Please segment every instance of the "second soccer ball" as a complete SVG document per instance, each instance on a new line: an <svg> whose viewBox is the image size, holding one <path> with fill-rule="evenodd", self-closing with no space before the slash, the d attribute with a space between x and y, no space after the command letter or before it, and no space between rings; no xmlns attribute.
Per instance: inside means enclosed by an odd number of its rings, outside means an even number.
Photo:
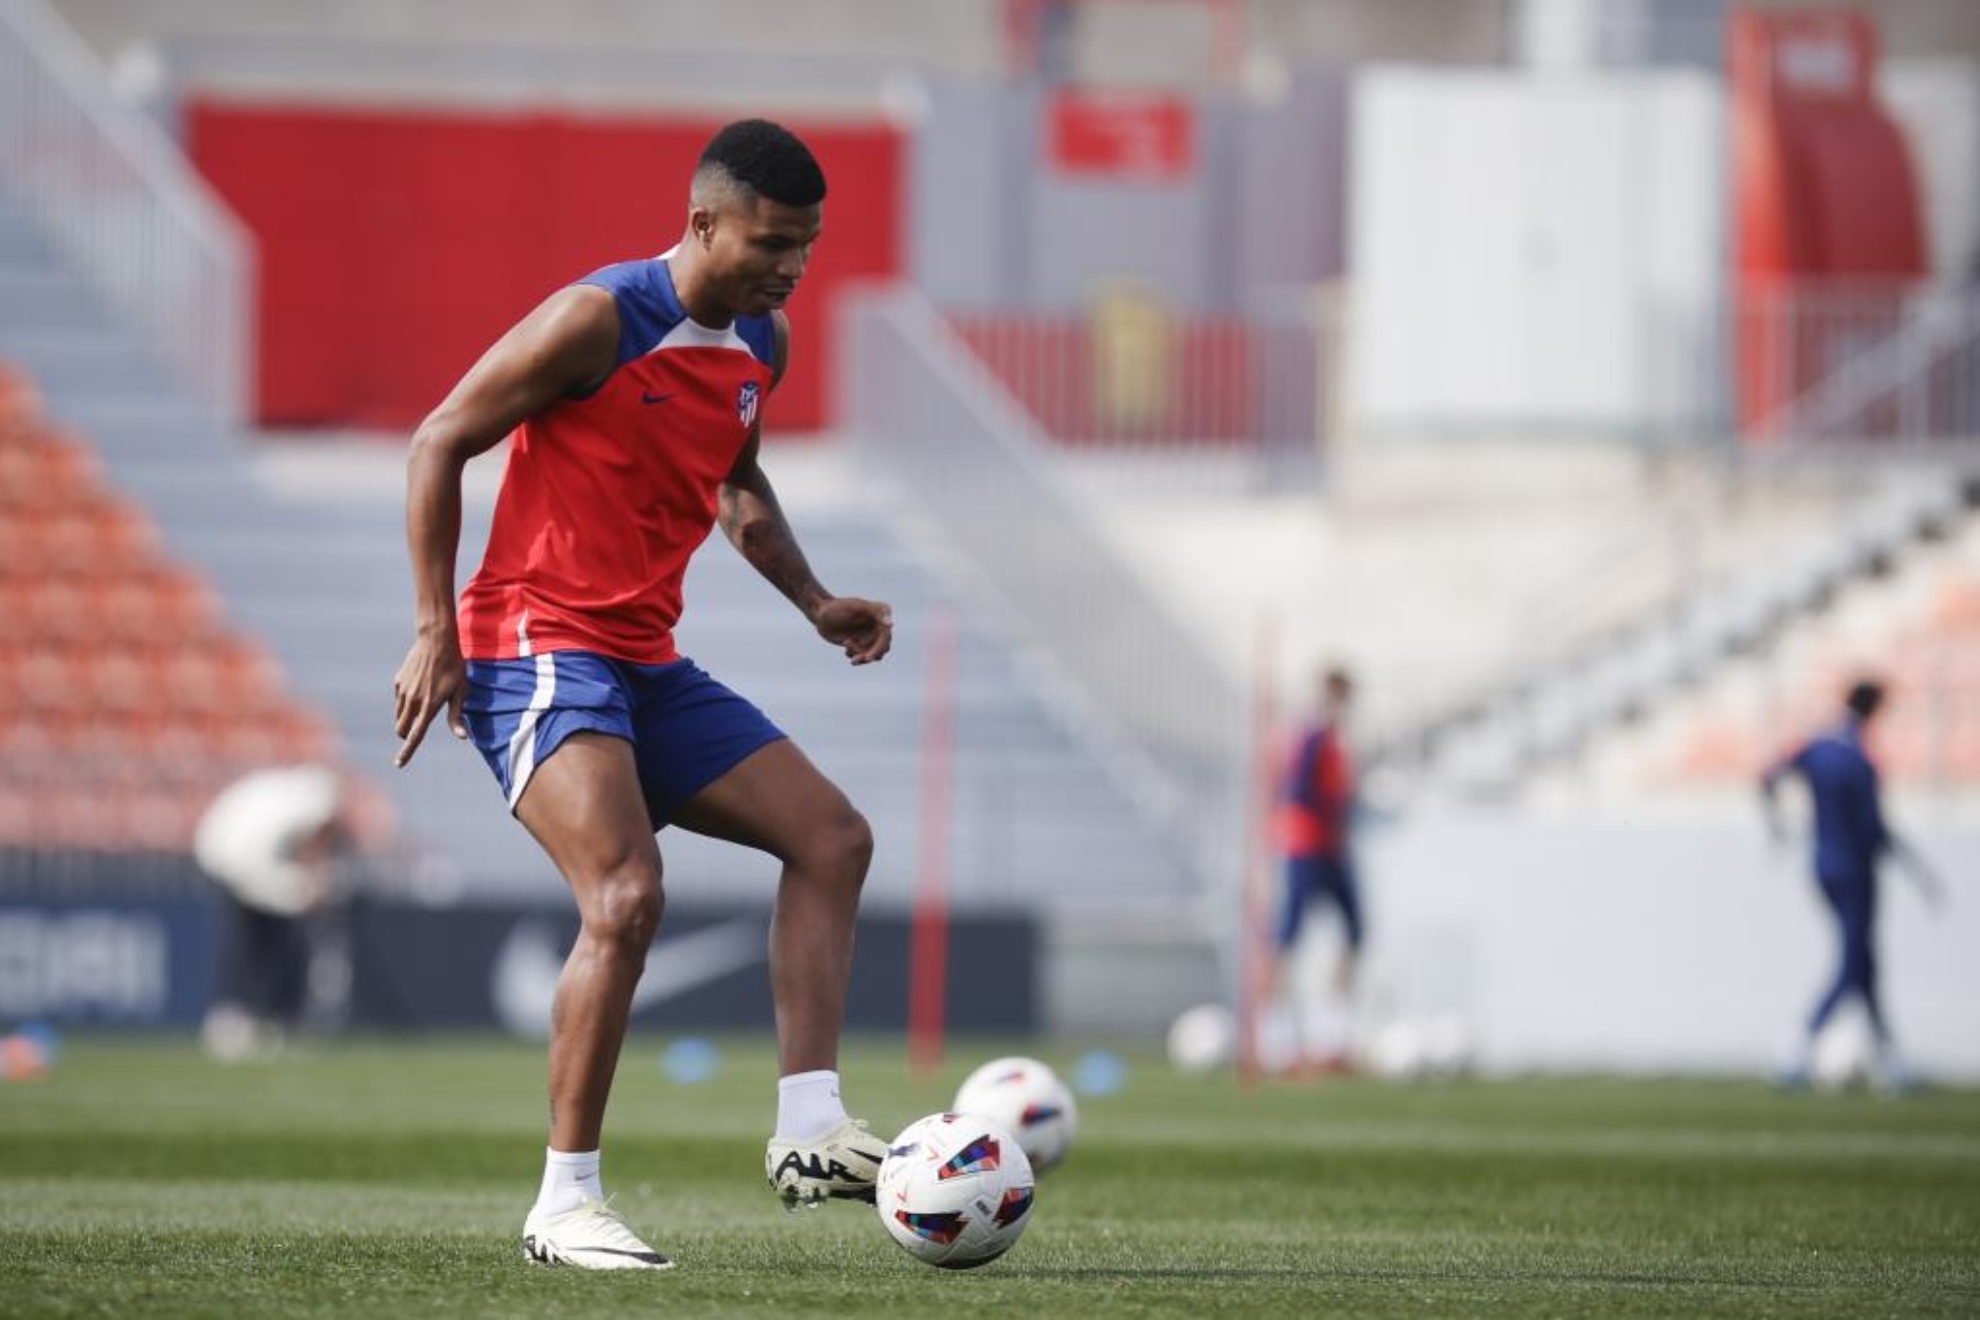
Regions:
<svg viewBox="0 0 1980 1320"><path fill-rule="evenodd" d="M1042 1174L1064 1161L1077 1128L1078 1114L1072 1092L1049 1066L1034 1058L1011 1056L987 1062L969 1075L959 1089L953 1106L957 1112L980 1114L1015 1135L1035 1171Z"/></svg>

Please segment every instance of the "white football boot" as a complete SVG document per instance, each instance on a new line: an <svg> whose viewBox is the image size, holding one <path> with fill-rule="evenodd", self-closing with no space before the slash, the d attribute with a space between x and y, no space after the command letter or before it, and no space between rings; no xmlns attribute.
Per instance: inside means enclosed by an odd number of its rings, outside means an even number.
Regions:
<svg viewBox="0 0 1980 1320"><path fill-rule="evenodd" d="M810 1142L785 1142L772 1138L767 1145L765 1170L770 1184L790 1211L802 1207L816 1209L830 1199L875 1202L875 1179L888 1150L885 1142L869 1134L865 1121L848 1119Z"/></svg>
<svg viewBox="0 0 1980 1320"><path fill-rule="evenodd" d="M603 1270L636 1269L670 1269L675 1264L636 1235L610 1204L587 1198L576 1208L559 1214L540 1216L533 1211L525 1221L523 1243L524 1256L533 1263Z"/></svg>

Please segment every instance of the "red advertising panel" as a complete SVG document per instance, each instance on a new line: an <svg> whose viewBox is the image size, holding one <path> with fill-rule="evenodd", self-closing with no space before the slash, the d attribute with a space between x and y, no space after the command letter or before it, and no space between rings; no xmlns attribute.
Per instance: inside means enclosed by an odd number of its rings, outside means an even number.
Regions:
<svg viewBox="0 0 1980 1320"><path fill-rule="evenodd" d="M1188 99L1163 93L1062 89L1053 92L1047 106L1047 157L1061 173L1105 178L1110 180L1167 183L1188 177L1196 167L1196 113Z"/></svg>
<svg viewBox="0 0 1980 1320"><path fill-rule="evenodd" d="M258 419L271 425L410 427L431 409L487 345L546 295L606 263L654 255L675 243L685 223L688 174L718 121L340 108L231 102L195 103L187 121L192 159L254 234L260 254ZM768 430L807 431L826 427L833 298L845 280L897 277L905 259L900 235L901 137L890 126L796 124L827 173L826 233L790 311L793 347L790 370L764 415Z"/></svg>

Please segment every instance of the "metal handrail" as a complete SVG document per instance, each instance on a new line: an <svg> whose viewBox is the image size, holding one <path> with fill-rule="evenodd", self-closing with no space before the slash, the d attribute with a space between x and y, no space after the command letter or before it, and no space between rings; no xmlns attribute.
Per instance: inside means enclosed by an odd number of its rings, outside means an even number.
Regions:
<svg viewBox="0 0 1980 1320"><path fill-rule="evenodd" d="M41 0L0 0L0 186L4 186L114 307L132 319L149 345L228 422L240 422L249 412L254 244L250 235L151 120L113 95L94 56Z"/></svg>
<svg viewBox="0 0 1980 1320"><path fill-rule="evenodd" d="M1118 754L1114 760L1153 817L1172 831L1208 882L1224 879L1242 849L1249 751L1242 685L1218 666L1191 632L1105 541L1078 494L1050 462L1048 436L958 338L944 317L911 289L897 287L849 295L843 303L844 402L850 435L863 461L902 487L937 535L971 567L985 593L1079 694Z"/></svg>
<svg viewBox="0 0 1980 1320"><path fill-rule="evenodd" d="M1757 436L1781 439L1789 449L1811 443L1865 443L1911 446L1980 434L1980 295L1973 290L1920 287L1909 281L1796 282L1746 295L1742 329L1766 328L1767 369L1779 379L1800 385L1751 429Z"/></svg>

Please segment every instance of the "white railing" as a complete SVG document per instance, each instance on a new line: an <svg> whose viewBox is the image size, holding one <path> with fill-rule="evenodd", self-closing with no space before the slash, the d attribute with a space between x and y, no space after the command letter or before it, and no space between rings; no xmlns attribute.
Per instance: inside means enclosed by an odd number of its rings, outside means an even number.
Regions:
<svg viewBox="0 0 1980 1320"><path fill-rule="evenodd" d="M204 185L156 124L112 95L93 56L41 0L0 0L0 186L29 213L120 313L128 316L157 354L229 422L247 414L251 356L253 261L251 237Z"/></svg>
<svg viewBox="0 0 1980 1320"><path fill-rule="evenodd" d="M892 288L847 296L841 316L845 422L864 464L901 487L909 505L974 574L984 593L1067 682L1121 755L1130 788L1186 848L1207 881L1227 880L1243 850L1248 738L1242 684L1222 671L1176 616L1189 602L1163 599L1130 570L1097 527L1090 497L1077 493L1054 468L1051 440L933 307L912 290Z"/></svg>
<svg viewBox="0 0 1980 1320"><path fill-rule="evenodd" d="M1735 315L1735 359L1744 393L1740 415L1748 435L1793 445L1838 442L1908 447L1974 441L1980 437L1980 297L1971 290L1855 282L1788 285L1747 295Z"/></svg>

